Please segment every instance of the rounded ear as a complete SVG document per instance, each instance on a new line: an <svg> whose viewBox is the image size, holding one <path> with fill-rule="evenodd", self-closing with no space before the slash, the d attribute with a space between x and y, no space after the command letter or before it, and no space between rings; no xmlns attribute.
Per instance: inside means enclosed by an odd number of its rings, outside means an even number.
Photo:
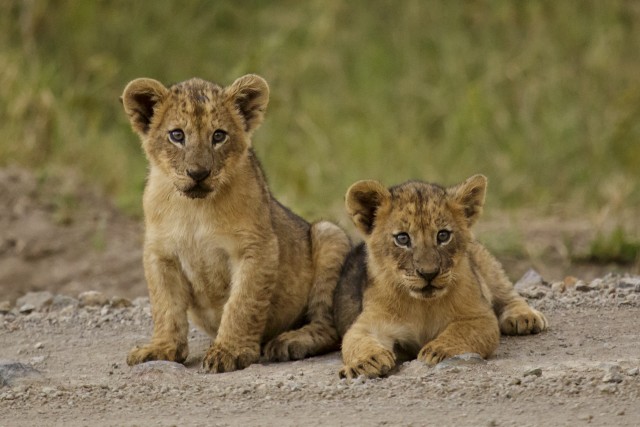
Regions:
<svg viewBox="0 0 640 427"><path fill-rule="evenodd" d="M487 179L484 175L478 174L469 178L462 183L447 189L448 195L457 203L462 206L465 217L469 226L472 226L479 217L482 212L485 199L487 183Z"/></svg>
<svg viewBox="0 0 640 427"><path fill-rule="evenodd" d="M245 132L252 133L262 122L269 99L269 87L266 81L260 76L253 74L249 74L239 78L231 85L225 89L229 101L233 103L244 120L245 126Z"/></svg>
<svg viewBox="0 0 640 427"><path fill-rule="evenodd" d="M377 212L380 206L388 202L391 196L389 190L376 180L365 180L354 183L347 191L345 201L347 211L356 227L365 235L369 235L373 231L375 218Z"/></svg>
<svg viewBox="0 0 640 427"><path fill-rule="evenodd" d="M128 116L133 129L141 135L146 135L149 129L154 113L154 107L167 96L168 90L163 84L156 80L145 78L141 78L131 81L125 88L121 99L125 111Z"/></svg>

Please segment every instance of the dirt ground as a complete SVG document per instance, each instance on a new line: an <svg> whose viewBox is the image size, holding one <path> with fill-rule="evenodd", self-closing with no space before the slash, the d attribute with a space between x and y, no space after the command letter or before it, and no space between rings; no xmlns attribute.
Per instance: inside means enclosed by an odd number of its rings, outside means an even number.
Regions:
<svg viewBox="0 0 640 427"><path fill-rule="evenodd" d="M529 275L517 287L550 320L551 328L538 336L503 337L497 353L484 364L474 359L449 361L432 368L415 361L407 362L385 379L345 381L336 376L340 366L339 353L289 363L253 365L243 371L216 375L203 373L198 366L209 343L204 334L192 329L187 366L156 361L130 368L124 362L128 349L147 340L152 329L141 266L141 224L115 211L98 193L78 186L73 180L47 181L20 169L0 169L0 426L62 425L66 426L277 425L460 425L481 426L607 425L640 426L640 331L633 320L640 311L640 277L613 266L572 266L562 259L562 245L546 222L490 223L482 230L487 233L501 225L516 227L533 244L527 251L548 255L535 260L503 259L510 277L517 278L533 266L544 278ZM567 228L577 241L585 238L589 226L574 221ZM78 296L80 292L92 289L101 293ZM28 291L48 291L52 294L32 294L24 296ZM562 279L570 275L582 280ZM606 274L613 269L623 274Z"/></svg>

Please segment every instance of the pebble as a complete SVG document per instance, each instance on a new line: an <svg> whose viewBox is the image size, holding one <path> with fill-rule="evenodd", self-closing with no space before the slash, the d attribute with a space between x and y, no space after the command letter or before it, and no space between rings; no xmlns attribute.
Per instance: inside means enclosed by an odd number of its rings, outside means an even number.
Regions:
<svg viewBox="0 0 640 427"><path fill-rule="evenodd" d="M78 299L81 306L103 306L108 304L109 300L103 293L96 291L86 291L79 294Z"/></svg>
<svg viewBox="0 0 640 427"><path fill-rule="evenodd" d="M109 304L112 308L122 308L131 307L133 304L129 299L121 297L115 296L110 299Z"/></svg>
<svg viewBox="0 0 640 427"><path fill-rule="evenodd" d="M623 381L623 377L621 371L620 366L616 364L606 364L604 368L605 373L602 379L602 382L607 383L619 383Z"/></svg>
<svg viewBox="0 0 640 427"><path fill-rule="evenodd" d="M637 376L639 373L640 369L637 367L633 368L632 368L627 371L626 374L630 376Z"/></svg>
<svg viewBox="0 0 640 427"><path fill-rule="evenodd" d="M447 369L459 366L467 365L486 364L486 360L478 353L464 353L443 360L434 367L437 369Z"/></svg>
<svg viewBox="0 0 640 427"><path fill-rule="evenodd" d="M76 299L68 296L62 295L56 295L53 299L50 309L52 310L76 309L79 305L79 301Z"/></svg>
<svg viewBox="0 0 640 427"><path fill-rule="evenodd" d="M28 303L21 305L18 311L22 314L29 314L34 311L36 307L32 304Z"/></svg>
<svg viewBox="0 0 640 427"><path fill-rule="evenodd" d="M515 284L514 287L519 291L530 288L540 285L544 285L544 281L541 275L537 271L533 269L528 269L524 274Z"/></svg>
<svg viewBox="0 0 640 427"><path fill-rule="evenodd" d="M29 365L14 361L6 360L0 360L0 387L17 385L19 383L28 382L34 379L39 379L42 375L39 371Z"/></svg>
<svg viewBox="0 0 640 427"><path fill-rule="evenodd" d="M51 304L53 302L54 296L51 292L45 291L39 292L29 292L23 296L17 299L16 306L21 307L20 309L21 313L24 306L28 306L33 307L31 311L43 311L47 309Z"/></svg>
<svg viewBox="0 0 640 427"><path fill-rule="evenodd" d="M524 372L523 376L525 377L532 376L540 377L542 374L542 369L540 368L534 368Z"/></svg>
<svg viewBox="0 0 640 427"><path fill-rule="evenodd" d="M0 314L5 314L10 312L12 308L10 301L6 301L6 300L0 302Z"/></svg>

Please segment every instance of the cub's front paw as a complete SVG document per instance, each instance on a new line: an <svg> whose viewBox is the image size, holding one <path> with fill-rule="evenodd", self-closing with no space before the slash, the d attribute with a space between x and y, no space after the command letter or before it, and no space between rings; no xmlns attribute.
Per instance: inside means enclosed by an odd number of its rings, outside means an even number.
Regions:
<svg viewBox="0 0 640 427"><path fill-rule="evenodd" d="M506 335L521 335L536 334L547 329L548 325L548 322L545 316L540 312L528 306L518 306L511 308L507 308L500 317L499 322L501 332Z"/></svg>
<svg viewBox="0 0 640 427"><path fill-rule="evenodd" d="M143 346L136 346L130 351L127 357L127 364L130 366L150 361L161 360L171 361L179 363L183 363L186 359L188 354L188 349L186 345L181 345L173 343L150 343Z"/></svg>
<svg viewBox="0 0 640 427"><path fill-rule="evenodd" d="M446 346L433 341L422 348L418 354L417 359L424 362L429 365L435 365L445 359L454 356L458 354L464 353L464 351L457 351Z"/></svg>
<svg viewBox="0 0 640 427"><path fill-rule="evenodd" d="M259 345L255 348L226 346L219 343L214 343L207 352L203 360L202 365L205 370L215 373L229 372L245 368L251 364L258 361L260 356L259 349Z"/></svg>
<svg viewBox="0 0 640 427"><path fill-rule="evenodd" d="M361 375L365 376L368 378L375 378L386 375L395 365L395 358L392 352L386 350L382 350L378 353L346 364L339 372L340 378L354 379Z"/></svg>

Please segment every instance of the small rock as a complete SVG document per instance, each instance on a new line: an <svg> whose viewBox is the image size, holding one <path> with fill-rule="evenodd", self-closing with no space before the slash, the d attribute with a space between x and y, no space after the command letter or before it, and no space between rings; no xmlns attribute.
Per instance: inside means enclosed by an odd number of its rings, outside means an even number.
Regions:
<svg viewBox="0 0 640 427"><path fill-rule="evenodd" d="M635 290L640 289L640 276L626 276L621 278L617 285L618 289L631 289Z"/></svg>
<svg viewBox="0 0 640 427"><path fill-rule="evenodd" d="M487 364L486 360L478 353L465 353L458 355L445 359L436 365L435 369L445 369L452 368L458 366L464 365Z"/></svg>
<svg viewBox="0 0 640 427"><path fill-rule="evenodd" d="M515 284L514 286L516 290L520 291L525 289L534 287L540 285L544 285L544 281L541 275L537 271L533 269L528 269L524 274Z"/></svg>
<svg viewBox="0 0 640 427"><path fill-rule="evenodd" d="M576 291L585 292L589 292L595 289L590 286L590 285L581 280L579 280L574 287Z"/></svg>
<svg viewBox="0 0 640 427"><path fill-rule="evenodd" d="M638 367L634 367L636 368L632 368L628 370L627 370L626 374L630 376L636 376L639 374L640 370Z"/></svg>
<svg viewBox="0 0 640 427"><path fill-rule="evenodd" d="M605 393L614 394L617 390L617 385L612 383L607 383L609 384L603 384L597 387L600 392Z"/></svg>
<svg viewBox="0 0 640 427"><path fill-rule="evenodd" d="M43 362L46 360L46 356L35 356L30 359L31 364L39 364Z"/></svg>
<svg viewBox="0 0 640 427"><path fill-rule="evenodd" d="M34 311L36 307L32 304L28 303L20 306L19 311L22 314L28 314Z"/></svg>
<svg viewBox="0 0 640 427"><path fill-rule="evenodd" d="M532 376L540 377L542 374L542 369L540 368L534 368L524 372L523 377Z"/></svg>
<svg viewBox="0 0 640 427"><path fill-rule="evenodd" d="M121 297L116 296L111 298L109 303L111 307L116 308L123 308L130 307L134 304L130 301L131 300Z"/></svg>
<svg viewBox="0 0 640 427"><path fill-rule="evenodd" d="M554 282L553 284L552 282L551 288L552 292L557 293L561 293L565 292L566 288L566 286L564 282Z"/></svg>
<svg viewBox="0 0 640 427"><path fill-rule="evenodd" d="M41 342L39 342L34 345L34 348L39 350L44 348L44 344Z"/></svg>
<svg viewBox="0 0 640 427"><path fill-rule="evenodd" d="M52 293L47 291L40 292L29 292L23 296L19 298L16 302L16 306L21 307L21 311L23 306L27 305L33 307L32 311L34 310L39 311L43 311L47 309L51 304L54 297Z"/></svg>
<svg viewBox="0 0 640 427"><path fill-rule="evenodd" d="M540 299L544 298L547 294L547 289L540 286L535 286L531 288L524 288L520 290L519 291L520 295L528 299Z"/></svg>
<svg viewBox="0 0 640 427"><path fill-rule="evenodd" d="M565 289L568 288L575 286L579 280L579 279L573 276L566 276L563 280L562 284L563 284Z"/></svg>
<svg viewBox="0 0 640 427"><path fill-rule="evenodd" d="M30 381L39 379L43 376L38 370L28 365L13 361L7 360L0 360L0 388L6 386L13 386L19 383L30 382Z"/></svg>
<svg viewBox="0 0 640 427"><path fill-rule="evenodd" d="M61 310L66 309L70 306L73 310L79 306L79 301L76 299L68 296L62 295L56 295L53 299L51 306L51 310Z"/></svg>
<svg viewBox="0 0 640 427"><path fill-rule="evenodd" d="M617 364L603 364L604 372L605 372L601 382L608 383L619 383L623 381L623 378L621 372L620 366Z"/></svg>
<svg viewBox="0 0 640 427"><path fill-rule="evenodd" d="M100 292L96 291L86 291L79 294L78 299L80 302L81 306L103 306L108 304L109 302L108 298Z"/></svg>
<svg viewBox="0 0 640 427"><path fill-rule="evenodd" d="M10 312L12 308L10 301L6 301L6 300L0 302L0 314L5 314Z"/></svg>

